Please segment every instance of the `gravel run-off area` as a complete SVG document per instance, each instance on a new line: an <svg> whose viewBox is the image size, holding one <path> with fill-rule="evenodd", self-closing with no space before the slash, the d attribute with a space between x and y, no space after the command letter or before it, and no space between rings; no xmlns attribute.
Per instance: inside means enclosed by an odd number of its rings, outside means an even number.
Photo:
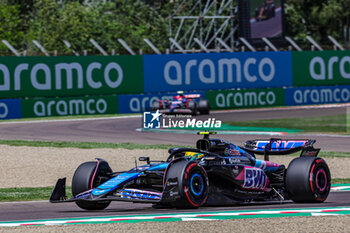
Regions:
<svg viewBox="0 0 350 233"><path fill-rule="evenodd" d="M148 156L154 160L166 160L168 155L167 150L152 149L142 150L137 149L133 150L123 149L88 149L66 148L40 147L12 146L4 145L0 145L0 156L1 160L0 167L0 188L17 187L41 187L54 186L58 178L67 177L67 185L70 185L75 170L81 163L94 160L94 158L101 158L106 160L114 171L122 171L130 169L135 166L135 158L142 156ZM330 167L332 178L350 178L350 158L324 158ZM292 156L270 156L270 160L279 164L288 165L290 161L295 157ZM143 162L138 162L139 165L144 164Z"/></svg>

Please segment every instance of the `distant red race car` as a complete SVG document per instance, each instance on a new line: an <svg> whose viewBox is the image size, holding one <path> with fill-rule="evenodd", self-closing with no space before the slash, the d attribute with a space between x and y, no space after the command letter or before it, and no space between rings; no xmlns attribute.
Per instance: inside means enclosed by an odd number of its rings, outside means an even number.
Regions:
<svg viewBox="0 0 350 233"><path fill-rule="evenodd" d="M210 112L210 108L209 101L207 100L201 99L201 95L199 94L190 94L184 95L182 91L179 91L177 95L173 97L173 100L163 100L165 101L159 100L158 102L154 102L152 108L150 108L154 111L159 110L159 112L166 114L189 114L193 115L202 114L209 114Z"/></svg>

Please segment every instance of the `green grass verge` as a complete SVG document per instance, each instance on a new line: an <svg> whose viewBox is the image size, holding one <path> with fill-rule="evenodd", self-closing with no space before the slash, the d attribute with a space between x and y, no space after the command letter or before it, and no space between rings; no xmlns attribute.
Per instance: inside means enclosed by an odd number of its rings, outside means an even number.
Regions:
<svg viewBox="0 0 350 233"><path fill-rule="evenodd" d="M326 116L312 117L294 118L272 119L249 121L247 121L223 122L226 124L234 126L262 127L280 128L281 126L285 128L292 129L298 129L304 132L310 132L333 133L343 133L341 134L347 133L347 128L349 127L347 123L347 114L340 114L342 115Z"/></svg>
<svg viewBox="0 0 350 233"><path fill-rule="evenodd" d="M1 188L0 191L0 201L4 202L15 201L23 201L44 200L48 200L54 187L38 187L34 188L25 187L21 188ZM69 197L71 197L71 187L67 187L66 194Z"/></svg>
<svg viewBox="0 0 350 233"><path fill-rule="evenodd" d="M350 183L350 178L332 178L332 184L344 184L348 183L346 184Z"/></svg>
<svg viewBox="0 0 350 233"><path fill-rule="evenodd" d="M115 149L120 148L132 150L133 149L168 149L174 147L190 147L192 146L176 145L151 144L122 143L114 143L92 142L78 142L56 141L37 141L15 140L0 140L0 144L8 145L13 146L22 146L41 147L45 147L68 148L76 148L87 149L110 148Z"/></svg>
<svg viewBox="0 0 350 233"><path fill-rule="evenodd" d="M322 151L322 149L318 155L318 157L330 158L335 157L339 157L350 158L350 152L340 152L326 151Z"/></svg>

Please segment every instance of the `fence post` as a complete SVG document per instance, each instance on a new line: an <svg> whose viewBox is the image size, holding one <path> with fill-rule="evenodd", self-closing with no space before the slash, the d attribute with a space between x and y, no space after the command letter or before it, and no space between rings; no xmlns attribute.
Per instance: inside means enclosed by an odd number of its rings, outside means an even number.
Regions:
<svg viewBox="0 0 350 233"><path fill-rule="evenodd" d="M89 41L101 52L104 56L108 56L108 54L96 41L91 38Z"/></svg>
<svg viewBox="0 0 350 233"><path fill-rule="evenodd" d="M6 40L2 40L2 41L9 49L9 50L17 56L21 56L17 50L7 41Z"/></svg>
<svg viewBox="0 0 350 233"><path fill-rule="evenodd" d="M38 41L34 40L31 41L41 50L42 54L43 52L46 56L50 56L48 52L46 50Z"/></svg>

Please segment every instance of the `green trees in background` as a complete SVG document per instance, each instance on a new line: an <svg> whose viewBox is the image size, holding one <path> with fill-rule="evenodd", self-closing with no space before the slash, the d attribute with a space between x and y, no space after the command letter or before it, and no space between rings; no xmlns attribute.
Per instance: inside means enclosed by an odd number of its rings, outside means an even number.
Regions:
<svg viewBox="0 0 350 233"><path fill-rule="evenodd" d="M299 39L303 39L307 35L311 36L322 43L324 43L327 39L327 35L331 35L341 42L343 41L344 35L343 29L350 27L350 0L286 0L285 6L287 35Z"/></svg>
<svg viewBox="0 0 350 233"><path fill-rule="evenodd" d="M60 54L72 54L61 40L66 40L70 42L73 48L77 51L81 51L86 50L91 53L96 53L96 49L88 40L92 38L97 41L106 50L110 52L113 48L118 53L126 53L125 49L118 43L117 38L123 38L133 48L137 48L142 49L146 52L150 52L150 48L142 41L143 37L154 41L160 49L165 49L168 45L168 21L167 17L161 15L162 7L159 12L142 1L128 0L102 1L71 1L39 0L26 4L21 1L7 0L9 1L0 1L0 39L8 40L11 44L19 50L26 49L28 55L38 54L38 50L31 41L36 39L49 51L59 50ZM9 53L8 49L0 42L0 54ZM161 7L157 3L154 7Z"/></svg>
<svg viewBox="0 0 350 233"><path fill-rule="evenodd" d="M86 0L0 0L0 39L7 40L20 51L27 50L27 55L38 54L38 49L30 42L34 39L39 41L49 51L58 50L60 55L72 53L63 44L62 39L70 42L75 50L80 52L85 49L90 53L96 53L96 50L89 41L90 37L94 39L105 49L109 52L114 48L118 54L127 53L118 42L117 38L123 38L133 48L143 49L144 53L151 52L149 47L141 39L148 38L162 50L169 47L168 34L168 17L171 13L182 1L178 0L112 0L108 1ZM286 23L287 35L297 39L303 40L306 35L310 35L322 43L330 34L340 41L343 41L343 30L344 26L350 27L350 0L286 0ZM6 47L0 42L0 54L10 54Z"/></svg>
<svg viewBox="0 0 350 233"><path fill-rule="evenodd" d="M11 44L15 45L18 47L22 47L25 37L24 28L22 22L19 8L15 5L1 4L0 7L0 39L4 39L8 40ZM2 43L0 43L0 50L7 50L7 47Z"/></svg>

